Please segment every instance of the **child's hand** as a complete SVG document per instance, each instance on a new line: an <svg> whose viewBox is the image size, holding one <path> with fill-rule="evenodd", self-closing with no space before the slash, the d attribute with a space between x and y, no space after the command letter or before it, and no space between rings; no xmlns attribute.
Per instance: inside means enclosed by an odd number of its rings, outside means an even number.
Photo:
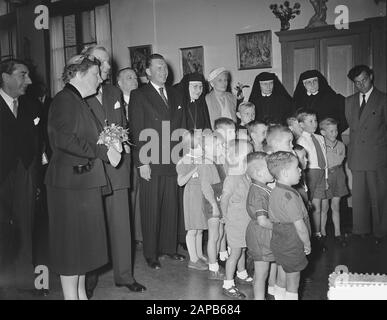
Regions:
<svg viewBox="0 0 387 320"><path fill-rule="evenodd" d="M212 212L213 210L212 216L215 217L220 217L220 212L217 204L216 203L212 205Z"/></svg>
<svg viewBox="0 0 387 320"><path fill-rule="evenodd" d="M310 243L306 245L304 245L304 252L307 256L308 255L311 253L311 247Z"/></svg>

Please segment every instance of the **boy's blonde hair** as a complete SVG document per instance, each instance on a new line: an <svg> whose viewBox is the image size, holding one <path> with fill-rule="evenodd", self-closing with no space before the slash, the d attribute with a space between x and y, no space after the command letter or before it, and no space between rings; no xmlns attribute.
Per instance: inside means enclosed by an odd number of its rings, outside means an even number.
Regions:
<svg viewBox="0 0 387 320"><path fill-rule="evenodd" d="M271 147L272 146L274 141L278 140L278 137L283 134L285 133L288 134L292 134L292 132L288 127L281 125L274 125L269 127L267 131L266 139L267 145Z"/></svg>
<svg viewBox="0 0 387 320"><path fill-rule="evenodd" d="M326 118L322 120L319 124L320 131L321 130L326 130L329 125L336 125L337 127L338 123L335 119L331 118Z"/></svg>
<svg viewBox="0 0 387 320"><path fill-rule="evenodd" d="M252 102L246 101L244 102L243 102L239 105L237 110L238 112L242 112L242 109L254 109L255 111L255 106Z"/></svg>
<svg viewBox="0 0 387 320"><path fill-rule="evenodd" d="M264 152L252 152L247 155L247 172L248 176L252 177L253 173L255 170L256 166L262 163L262 161L264 161L266 165L266 160L267 154ZM257 168L262 169L261 165Z"/></svg>
<svg viewBox="0 0 387 320"><path fill-rule="evenodd" d="M288 169L290 165L294 162L292 161L297 161L298 163L298 159L293 153L284 151L277 151L267 156L266 160L267 162L268 169L272 176L277 179L279 178L282 170L284 169Z"/></svg>
<svg viewBox="0 0 387 320"><path fill-rule="evenodd" d="M287 121L287 125L290 126L295 122L299 123L298 122L298 121L296 117L292 116L292 117L287 118L286 123Z"/></svg>
<svg viewBox="0 0 387 320"><path fill-rule="evenodd" d="M266 126L268 125L264 122L259 120L255 120L251 122L246 125L247 127L248 133L251 134L256 129L258 125L262 125Z"/></svg>
<svg viewBox="0 0 387 320"><path fill-rule="evenodd" d="M296 113L296 118L298 122L304 122L306 118L306 117L311 116L315 116L317 119L317 115L316 112L311 109L307 108L300 108L302 109L298 109Z"/></svg>

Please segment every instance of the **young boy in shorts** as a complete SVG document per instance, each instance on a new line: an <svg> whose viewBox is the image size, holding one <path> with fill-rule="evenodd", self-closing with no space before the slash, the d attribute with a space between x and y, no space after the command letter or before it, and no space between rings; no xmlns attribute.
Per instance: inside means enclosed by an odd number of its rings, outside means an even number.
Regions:
<svg viewBox="0 0 387 320"><path fill-rule="evenodd" d="M327 250L325 244L325 240L322 236L321 231L321 212L322 200L326 198L327 182L328 172L325 141L322 135L315 134L318 126L317 118L315 112L310 109L300 109L297 115L297 118L303 131L301 136L298 138L297 143L306 149L308 157L308 165L305 171L306 177L306 182L309 192L309 199L311 200L313 208L312 209L313 236L316 241L316 244L323 252Z"/></svg>
<svg viewBox="0 0 387 320"><path fill-rule="evenodd" d="M327 118L322 120L319 125L321 134L325 139L328 167L328 189L326 193L327 199L322 199L321 222L321 233L324 238L326 235L326 231L327 213L329 209L329 200L331 200L332 219L334 227L334 238L337 243L344 247L347 245L345 238L341 235L340 224L340 201L342 197L348 194L348 189L346 185L346 178L344 170L343 162L345 158L345 146L342 141L337 140L338 132L338 125L336 120L331 118Z"/></svg>
<svg viewBox="0 0 387 320"><path fill-rule="evenodd" d="M229 143L227 158L229 165L228 175L224 181L221 199L221 207L225 224L225 232L227 236L227 242L230 249L230 254L226 262L226 278L223 285L223 294L234 299L243 299L247 296L236 287L234 280L234 275L236 270L236 282L244 284L251 284L253 280L248 274L246 268L246 259L245 257L246 243L245 237L246 233L246 229L250 219L246 209L246 201L248 192L250 185L250 180L246 174L247 162L247 156L252 150L252 146L247 140L234 140Z"/></svg>
<svg viewBox="0 0 387 320"><path fill-rule="evenodd" d="M219 134L223 137L224 141L224 147L226 151L230 142L231 141L235 140L236 136L236 127L234 121L226 117L222 117L215 120L214 125L215 132ZM229 254L227 250L226 241L226 235L223 233L219 243L219 259L224 262L228 259ZM227 173L228 171L227 162L224 167Z"/></svg>
<svg viewBox="0 0 387 320"><path fill-rule="evenodd" d="M283 298L286 300L298 300L298 292L300 277L300 272L309 264L305 256L311 253L310 234L310 226L308 214L301 197L297 191L291 187L298 184L301 176L301 170L299 166L297 157L293 153L287 152L279 151L272 154L267 157L267 164L269 171L276 180L276 185L270 194L269 203L269 218L273 225L273 229L271 241L271 247L278 269L282 269L286 276L286 290Z"/></svg>
<svg viewBox="0 0 387 320"><path fill-rule="evenodd" d="M272 189L266 185L273 181L273 177L268 170L266 162L266 158L267 154L262 152L255 152L248 155L247 160L248 164L247 173L251 180L251 184L248 195L246 205L247 211L251 219L246 231L246 242L248 250L248 255L254 260L254 280L253 284L255 300L265 300L265 295L266 281L271 269L268 287L268 294L275 296L276 269L274 257L270 248L270 243L272 232L272 224L268 217L269 197Z"/></svg>

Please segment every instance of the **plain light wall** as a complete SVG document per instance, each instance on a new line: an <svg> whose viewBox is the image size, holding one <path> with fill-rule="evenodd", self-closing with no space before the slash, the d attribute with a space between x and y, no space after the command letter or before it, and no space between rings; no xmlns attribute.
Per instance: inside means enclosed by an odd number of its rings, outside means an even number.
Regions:
<svg viewBox="0 0 387 320"><path fill-rule="evenodd" d="M283 3L283 1L267 0L131 0L110 0L112 25L113 58L119 68L130 65L128 47L151 44L153 48L153 52L163 54L172 69L174 76L174 83L179 82L182 76L180 53L180 48L196 46L204 46L204 74L206 78L211 70L220 66L226 67L231 73L233 81L232 88L238 81L251 86L257 74L264 71L274 72L282 79L281 64L281 47L275 32L280 30L280 22L269 9L271 3ZM263 30L272 30L272 45L273 55L272 68L266 69L238 70L237 65L236 40L236 34ZM376 4L373 0L328 0L327 5L327 24L333 24L336 17L334 10L337 5L346 5L349 9L349 18L351 22L362 20L366 18L386 15L385 3ZM291 30L305 27L314 13L313 7L308 0L299 0L301 7L301 14L291 21ZM245 97L249 97L251 87L244 90ZM296 2L290 1L291 7Z"/></svg>

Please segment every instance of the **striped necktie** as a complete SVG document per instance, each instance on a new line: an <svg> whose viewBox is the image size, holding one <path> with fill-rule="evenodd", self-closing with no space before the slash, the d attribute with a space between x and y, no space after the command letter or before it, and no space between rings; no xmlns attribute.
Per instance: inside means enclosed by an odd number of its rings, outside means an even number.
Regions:
<svg viewBox="0 0 387 320"><path fill-rule="evenodd" d="M326 165L326 163L325 158L323 153L322 148L316 137L315 138L314 134L311 134L311 137L316 150L318 162L318 167L319 165L320 169L325 169Z"/></svg>
<svg viewBox="0 0 387 320"><path fill-rule="evenodd" d="M13 101L13 106L12 110L13 109L12 111L15 117L16 118L17 118L18 110L18 101L19 100L15 99Z"/></svg>
<svg viewBox="0 0 387 320"><path fill-rule="evenodd" d="M160 95L164 102L167 107L168 108L169 108L168 101L164 93L164 88L160 87L159 90Z"/></svg>

